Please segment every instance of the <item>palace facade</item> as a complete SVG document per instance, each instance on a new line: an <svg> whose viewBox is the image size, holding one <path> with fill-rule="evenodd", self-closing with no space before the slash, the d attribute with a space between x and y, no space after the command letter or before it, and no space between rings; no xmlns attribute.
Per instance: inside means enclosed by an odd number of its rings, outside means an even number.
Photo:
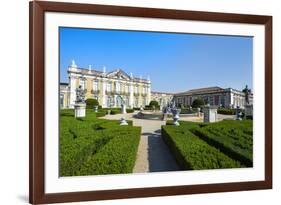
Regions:
<svg viewBox="0 0 281 205"><path fill-rule="evenodd" d="M205 87L207 88L202 88L189 90L185 92L175 94L174 97L177 106L183 105L186 106L190 106L194 100L199 98L204 100L205 104L209 104L213 106L216 106L228 108L236 108L238 105L240 108L244 108L246 103L245 97L245 93L239 90L238 90L231 88L226 88L226 89L218 87ZM251 92L249 95L249 104L253 104L253 95Z"/></svg>
<svg viewBox="0 0 281 205"><path fill-rule="evenodd" d="M146 79L135 77L131 74L129 75L121 69L117 69L109 72L96 70L90 67L87 69L78 67L73 60L71 65L68 69L69 82L68 86L69 92L69 101L64 108L73 108L75 103L76 95L76 90L80 85L85 91L85 99L92 98L98 100L99 104L104 108L113 107L121 107L122 102L121 98L123 99L127 107L130 108L136 107L138 108L142 106L148 105L151 99L151 84L150 79Z"/></svg>
<svg viewBox="0 0 281 205"><path fill-rule="evenodd" d="M191 106L194 100L199 98L204 100L205 104L209 104L215 106L229 108L235 108L238 106L244 109L246 102L244 92L231 88L209 87L189 90L185 92L178 93L154 92L151 91L151 83L150 79L145 79L136 77L131 74L129 75L121 69L117 69L109 72L96 70L91 68L78 68L78 67L73 60L72 63L68 68L69 83L60 83L60 108L74 108L76 97L76 89L80 86L85 92L85 97L86 99L90 98L98 100L99 104L104 108L113 107L121 107L122 102L121 97L128 108L137 108L144 107L149 104L152 99L158 102L161 108L173 100L175 100L177 106ZM253 94L249 93L249 104L253 104Z"/></svg>
<svg viewBox="0 0 281 205"><path fill-rule="evenodd" d="M168 103L172 101L174 95L173 93L161 92L152 91L151 94L151 100L157 101L160 106L160 109L162 109L162 107L166 106Z"/></svg>

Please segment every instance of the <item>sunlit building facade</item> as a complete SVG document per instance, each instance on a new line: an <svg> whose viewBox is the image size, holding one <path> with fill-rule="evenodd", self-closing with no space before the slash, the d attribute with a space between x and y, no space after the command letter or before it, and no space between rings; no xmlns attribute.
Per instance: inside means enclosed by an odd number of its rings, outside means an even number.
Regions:
<svg viewBox="0 0 281 205"><path fill-rule="evenodd" d="M68 85L69 89L69 105L66 107L72 108L74 107L76 96L76 90L80 85L85 91L85 99L92 98L98 100L99 104L104 108L113 107L121 107L122 101L123 100L128 108L138 108L142 106L148 105L151 99L151 83L149 78L145 79L136 77L131 74L129 75L121 69L117 69L106 73L106 70L100 71L93 69L89 65L89 68L78 68L78 67L73 60L71 66L69 66L68 71L69 81Z"/></svg>

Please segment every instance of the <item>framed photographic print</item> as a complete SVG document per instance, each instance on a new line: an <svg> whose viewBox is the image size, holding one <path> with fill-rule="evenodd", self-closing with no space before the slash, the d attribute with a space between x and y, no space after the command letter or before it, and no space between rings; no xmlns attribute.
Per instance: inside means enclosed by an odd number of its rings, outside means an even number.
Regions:
<svg viewBox="0 0 281 205"><path fill-rule="evenodd" d="M264 189L270 189L272 185L272 16L266 16L161 9L34 1L30 5L30 203L50 203L173 195Z"/></svg>

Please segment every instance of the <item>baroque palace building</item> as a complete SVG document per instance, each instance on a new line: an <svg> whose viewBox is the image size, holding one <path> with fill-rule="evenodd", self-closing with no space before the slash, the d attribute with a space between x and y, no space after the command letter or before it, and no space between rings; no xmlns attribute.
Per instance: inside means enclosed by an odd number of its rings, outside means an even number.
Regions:
<svg viewBox="0 0 281 205"><path fill-rule="evenodd" d="M174 95L173 93L161 92L152 91L151 94L151 100L157 101L160 106L160 109L163 109L161 108L167 105L167 104L173 100Z"/></svg>
<svg viewBox="0 0 281 205"><path fill-rule="evenodd" d="M78 67L73 60L71 65L68 69L69 81L68 85L61 83L60 86L60 103L62 108L73 108L75 103L76 95L76 90L80 85L85 91L85 99L92 98L98 100L99 104L104 108L113 107L121 107L122 99L123 99L127 107L133 108L148 105L151 99L151 84L150 79L146 79L134 77L132 74L129 75L122 70L121 69L117 69L110 72L106 72L105 69L102 71L91 69L90 65L88 69Z"/></svg>
<svg viewBox="0 0 281 205"><path fill-rule="evenodd" d="M173 100L174 100L177 106L190 106L194 100L199 98L204 100L205 104L209 104L213 106L229 108L235 108L238 106L243 109L246 103L245 98L245 92L231 88L209 87L189 90L185 92L177 93L171 93L151 91L151 83L150 79L137 78L131 74L129 75L121 69L117 69L110 72L94 70L90 65L88 69L78 67L73 60L72 63L68 68L69 83L60 83L60 108L74 108L76 96L76 90L80 85L85 91L85 98L97 99L99 103L103 108L114 107L121 107L121 97L128 108L137 108L144 107L149 104L152 99L158 102L161 108ZM249 104L253 104L253 94L249 93Z"/></svg>
<svg viewBox="0 0 281 205"><path fill-rule="evenodd" d="M190 106L194 100L199 98L204 100L205 104L209 104L213 106L223 107L228 108L236 108L238 105L240 108L244 108L246 103L245 97L245 93L239 90L238 90L231 88L226 88L226 89L218 87L208 87L206 88L202 88L189 90L185 92L175 94L174 97L175 103L176 101L177 106L182 105L186 106ZM254 94L250 93L249 98L249 104L253 104L253 95Z"/></svg>

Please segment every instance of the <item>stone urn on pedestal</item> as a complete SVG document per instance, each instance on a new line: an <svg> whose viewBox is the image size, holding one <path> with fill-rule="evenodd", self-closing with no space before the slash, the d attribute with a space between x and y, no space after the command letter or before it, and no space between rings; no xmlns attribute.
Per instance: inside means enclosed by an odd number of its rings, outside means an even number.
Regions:
<svg viewBox="0 0 281 205"><path fill-rule="evenodd" d="M202 115L200 114L201 108L198 107L197 110L197 116L200 117Z"/></svg>
<svg viewBox="0 0 281 205"><path fill-rule="evenodd" d="M179 115L181 111L181 109L177 109L175 106L171 111L172 111L173 117L173 124L177 126L181 125L180 124L178 121L179 119Z"/></svg>
<svg viewBox="0 0 281 205"><path fill-rule="evenodd" d="M75 118L79 118L87 116L86 115L86 108L85 97L85 93L84 88L83 90L81 86L79 86L76 90L76 100L74 105L75 113Z"/></svg>

